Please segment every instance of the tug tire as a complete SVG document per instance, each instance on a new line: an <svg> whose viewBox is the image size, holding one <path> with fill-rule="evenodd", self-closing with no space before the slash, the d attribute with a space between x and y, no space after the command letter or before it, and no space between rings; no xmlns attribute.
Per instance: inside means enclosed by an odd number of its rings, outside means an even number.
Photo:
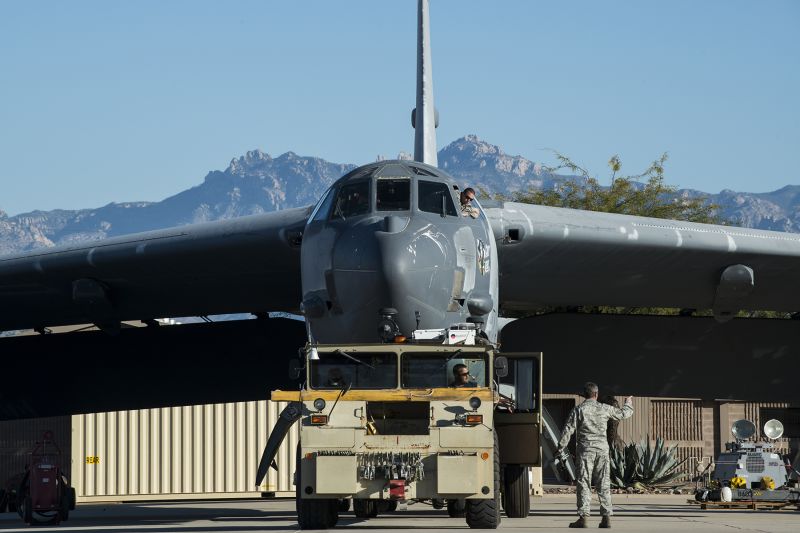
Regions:
<svg viewBox="0 0 800 533"><path fill-rule="evenodd" d="M464 499L448 499L447 502L447 509L448 515L452 518L464 518L466 515L466 504Z"/></svg>
<svg viewBox="0 0 800 533"><path fill-rule="evenodd" d="M338 521L338 507L339 503L337 499L306 499L301 497L301 487L302 483L300 446L298 442L296 457L296 508L299 528L302 530L313 529L328 529L334 527Z"/></svg>
<svg viewBox="0 0 800 533"><path fill-rule="evenodd" d="M377 517L379 509L378 508L378 500L358 499L353 499L353 510L356 517L363 519L368 519Z"/></svg>
<svg viewBox="0 0 800 533"><path fill-rule="evenodd" d="M466 500L466 522L469 527L475 529L495 529L500 525L501 521L500 506L501 508L500 473L500 462L498 441L496 431L494 437L494 498L488 499L470 499Z"/></svg>
<svg viewBox="0 0 800 533"><path fill-rule="evenodd" d="M503 506L507 517L512 518L522 518L527 517L530 509L530 494L529 485L528 468L520 465L510 465L505 466L504 470L503 491Z"/></svg>

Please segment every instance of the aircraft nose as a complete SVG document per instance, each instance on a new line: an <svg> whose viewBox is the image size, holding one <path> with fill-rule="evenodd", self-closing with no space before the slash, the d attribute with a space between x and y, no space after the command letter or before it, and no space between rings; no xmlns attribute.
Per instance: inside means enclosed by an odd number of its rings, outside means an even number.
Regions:
<svg viewBox="0 0 800 533"><path fill-rule="evenodd" d="M430 222L398 215L390 215L345 229L338 237L333 248L331 268L324 273L325 281L324 302L308 301L309 311L317 310L315 332L316 339L324 342L329 338L346 339L351 342L379 342L377 329L380 309L393 308L399 311L396 320L403 335L410 335L417 327L416 316L420 317L419 328L439 328L448 326L447 313L454 304L454 287L460 292L463 285L463 269L458 268L452 235Z"/></svg>
<svg viewBox="0 0 800 533"><path fill-rule="evenodd" d="M381 272L388 299L387 306L398 310L398 324L402 332L407 335L417 328L416 321L420 316L420 328L441 328L446 320L446 313L451 302L456 268L453 244L446 234L430 223L415 225L409 221L386 220L385 231L376 231L375 236L380 252ZM400 226L402 222L402 230L390 231Z"/></svg>

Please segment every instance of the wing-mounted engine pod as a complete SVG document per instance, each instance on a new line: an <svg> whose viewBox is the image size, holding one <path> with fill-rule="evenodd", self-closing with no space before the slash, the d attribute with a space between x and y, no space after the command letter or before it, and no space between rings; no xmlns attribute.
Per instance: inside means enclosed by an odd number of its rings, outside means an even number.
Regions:
<svg viewBox="0 0 800 533"><path fill-rule="evenodd" d="M742 309L746 308L748 299L754 288L754 270L748 266L740 264L727 266L721 274L719 283L717 287L713 308L714 316L717 322L726 322L732 318Z"/></svg>

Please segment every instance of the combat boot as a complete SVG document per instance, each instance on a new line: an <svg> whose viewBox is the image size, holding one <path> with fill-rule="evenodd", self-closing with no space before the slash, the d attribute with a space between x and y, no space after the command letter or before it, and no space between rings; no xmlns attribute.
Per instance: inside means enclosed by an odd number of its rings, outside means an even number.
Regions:
<svg viewBox="0 0 800 533"><path fill-rule="evenodd" d="M581 516L574 522L569 524L569 528L588 528L587 518L585 516Z"/></svg>
<svg viewBox="0 0 800 533"><path fill-rule="evenodd" d="M611 528L611 522L610 515L603 515L601 521L599 525L599 528Z"/></svg>

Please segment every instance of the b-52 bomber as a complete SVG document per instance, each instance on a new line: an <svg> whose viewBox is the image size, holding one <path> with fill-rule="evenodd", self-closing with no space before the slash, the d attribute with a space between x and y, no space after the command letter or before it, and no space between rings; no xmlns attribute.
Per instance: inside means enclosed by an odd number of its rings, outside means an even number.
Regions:
<svg viewBox="0 0 800 533"><path fill-rule="evenodd" d="M715 336L740 310L800 311L800 235L787 233L505 202L473 201L478 217L462 216L460 194L467 185L437 167L436 126L427 2L420 0L417 57L414 160L384 160L356 168L335 182L313 206L142 233L39 250L0 258L0 331L88 323L113 333L124 320L277 311L305 314L309 338L320 343L380 342L379 326L393 334L410 336L413 331L471 323L491 342L511 342L502 329L504 314L584 306L663 307L714 311L696 337ZM519 329L514 337L574 368L613 358L613 351L599 357L568 347L576 337L600 351L614 347L592 345L592 317L525 335L526 319L511 323L505 330ZM762 339L742 324L716 335L734 339L738 349L751 344L786 357L799 350L796 322L783 320L781 339ZM682 361L659 361L663 380L675 383L690 373ZM638 394L641 375L619 373L614 384ZM624 322L615 337L620 342L640 329L636 322ZM541 346L544 338L563 340L563 347ZM733 388L711 392L716 397L730 397ZM657 332L666 317L649 317ZM772 369L779 389L785 373ZM684 345L679 327L672 341ZM691 352L687 361L697 361L702 354Z"/></svg>

